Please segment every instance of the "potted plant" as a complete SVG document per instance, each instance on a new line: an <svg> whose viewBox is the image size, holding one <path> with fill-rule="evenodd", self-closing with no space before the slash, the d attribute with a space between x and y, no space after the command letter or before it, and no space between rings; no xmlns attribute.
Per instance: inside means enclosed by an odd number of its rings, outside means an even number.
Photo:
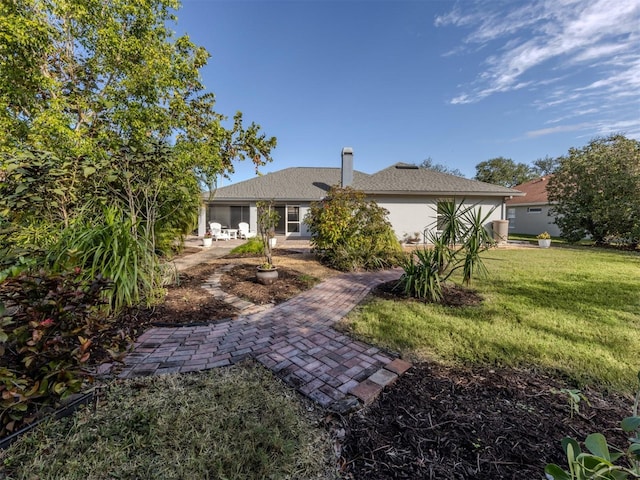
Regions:
<svg viewBox="0 0 640 480"><path fill-rule="evenodd" d="M404 240L406 244L416 244L420 243L421 237L420 232L415 232L412 234L405 234L404 236Z"/></svg>
<svg viewBox="0 0 640 480"><path fill-rule="evenodd" d="M264 262L258 266L256 276L259 283L268 284L275 282L278 277L278 273L277 268L273 265L272 254L272 250L275 243L275 229L278 223L280 216L275 209L272 201L262 201L257 203L258 217L258 230L262 240L264 256Z"/></svg>
<svg viewBox="0 0 640 480"><path fill-rule="evenodd" d="M206 247L211 247L213 239L212 238L212 234L210 230L209 231L208 229L203 238L203 246Z"/></svg>
<svg viewBox="0 0 640 480"><path fill-rule="evenodd" d="M549 233L545 231L545 232L541 233L536 237L538 240L538 244L540 248L549 248L551 244L551 237Z"/></svg>

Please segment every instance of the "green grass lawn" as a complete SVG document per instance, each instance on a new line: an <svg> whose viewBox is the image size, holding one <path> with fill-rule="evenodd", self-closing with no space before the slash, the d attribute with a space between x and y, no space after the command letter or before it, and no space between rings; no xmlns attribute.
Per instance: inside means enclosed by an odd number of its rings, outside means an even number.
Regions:
<svg viewBox="0 0 640 480"><path fill-rule="evenodd" d="M368 341L414 357L457 363L523 367L540 369L568 378L579 386L587 384L622 390L633 390L640 367L640 254L590 248L553 247L549 249L491 250L483 255L489 271L489 279L477 281L471 286L485 299L481 306L459 308L419 303L375 299L350 315L345 323L351 331Z"/></svg>

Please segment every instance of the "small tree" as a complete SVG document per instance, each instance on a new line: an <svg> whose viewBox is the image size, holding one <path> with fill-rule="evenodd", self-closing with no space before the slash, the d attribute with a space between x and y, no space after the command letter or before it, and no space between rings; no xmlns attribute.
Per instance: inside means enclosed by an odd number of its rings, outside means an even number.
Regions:
<svg viewBox="0 0 640 480"><path fill-rule="evenodd" d="M258 214L258 228L263 244L263 250L265 258L265 262L261 267L264 269L270 269L274 268L272 258L272 246L271 239L275 237L275 229L281 216L276 212L273 201L261 201L256 203Z"/></svg>
<svg viewBox="0 0 640 480"><path fill-rule="evenodd" d="M388 211L372 201L366 201L364 193L351 188L333 187L322 201L313 203L305 220L311 232L311 243L313 250L323 263L340 270L347 271L361 269L378 269L397 264L402 252L399 242L387 218Z"/></svg>

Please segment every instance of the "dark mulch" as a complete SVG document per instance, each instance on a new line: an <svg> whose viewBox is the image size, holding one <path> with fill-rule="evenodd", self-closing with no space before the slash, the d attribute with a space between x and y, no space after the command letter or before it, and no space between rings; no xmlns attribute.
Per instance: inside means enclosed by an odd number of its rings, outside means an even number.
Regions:
<svg viewBox="0 0 640 480"><path fill-rule="evenodd" d="M442 290L443 298L441 302L443 305L456 307L465 306L475 306L480 305L483 299L477 292L459 285L450 283L443 285ZM424 300L419 300L404 294L396 281L391 281L379 285L371 292L376 296L387 299L400 299L407 301L424 302Z"/></svg>
<svg viewBox="0 0 640 480"><path fill-rule="evenodd" d="M556 463L564 467L567 463L559 441L566 435L582 440L592 432L602 432L613 445L624 446L629 445L619 427L620 420L630 414L632 399L616 395L607 396L589 389L583 390L590 404L581 401L580 413L571 418L566 394L553 392L567 387L561 381L538 373L506 369L448 367L431 363L424 363L415 366L388 389L369 407L345 420L342 427L347 431L342 446L342 459L344 478L373 480L382 479L493 479L543 479L545 463Z"/></svg>
<svg viewBox="0 0 640 480"><path fill-rule="evenodd" d="M190 325L216 322L238 316L240 312L233 306L215 298L201 286L205 281L220 269L220 264L203 264L180 273L179 284L168 288L166 297L160 305L139 313L140 316L145 316L152 325ZM308 289L316 283L315 279L289 268L279 267L279 279L271 285L262 285L256 282L256 265L241 264L221 276L221 288L226 292L260 305L269 303L278 304Z"/></svg>

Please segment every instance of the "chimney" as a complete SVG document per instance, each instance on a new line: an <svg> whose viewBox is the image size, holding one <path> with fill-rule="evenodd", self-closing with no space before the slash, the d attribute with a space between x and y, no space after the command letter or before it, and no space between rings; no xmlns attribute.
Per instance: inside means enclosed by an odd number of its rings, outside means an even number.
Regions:
<svg viewBox="0 0 640 480"><path fill-rule="evenodd" d="M352 185L353 180L353 149L350 147L343 147L341 154L342 161L341 180L341 186L344 188Z"/></svg>

